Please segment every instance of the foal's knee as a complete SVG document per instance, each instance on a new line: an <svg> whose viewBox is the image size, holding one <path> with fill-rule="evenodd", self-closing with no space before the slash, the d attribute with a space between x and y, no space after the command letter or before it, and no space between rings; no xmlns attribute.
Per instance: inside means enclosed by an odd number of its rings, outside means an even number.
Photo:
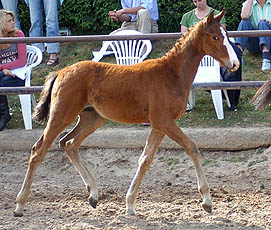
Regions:
<svg viewBox="0 0 271 230"><path fill-rule="evenodd" d="M33 163L35 164L40 163L43 159L43 154L41 154L41 148L43 141L43 137L41 137L32 147L30 156L30 160L29 163L33 164Z"/></svg>
<svg viewBox="0 0 271 230"><path fill-rule="evenodd" d="M196 154L194 155L199 155L200 153L200 152L197 146L194 142L191 141L188 145L185 146L185 149L187 153Z"/></svg>

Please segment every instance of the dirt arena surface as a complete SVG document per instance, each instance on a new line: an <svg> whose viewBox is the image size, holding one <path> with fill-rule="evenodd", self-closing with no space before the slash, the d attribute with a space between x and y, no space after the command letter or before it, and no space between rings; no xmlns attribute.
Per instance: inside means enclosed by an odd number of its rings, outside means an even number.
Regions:
<svg viewBox="0 0 271 230"><path fill-rule="evenodd" d="M199 229L203 230L216 229L271 229L271 149L265 148L238 152L206 151L202 152L202 161L213 199L213 214L206 214L201 207L201 197L198 191L194 167L189 157L181 150L174 150L160 149L146 174L141 187L136 206L136 215L128 217L125 213L125 195L131 180L135 173L138 158L141 153L142 149L109 149L93 148L81 150L81 156L88 164L88 168L95 167L100 200L96 209L91 208L87 200L88 194L79 175L67 158L63 151L48 152L36 174L28 203L26 204L23 217L13 217L16 196L24 179L28 161L28 153L19 151L10 151L0 152L0 173L1 177L0 186L0 230L7 230L54 229L59 230L110 229L164 229L168 230L187 229Z"/></svg>

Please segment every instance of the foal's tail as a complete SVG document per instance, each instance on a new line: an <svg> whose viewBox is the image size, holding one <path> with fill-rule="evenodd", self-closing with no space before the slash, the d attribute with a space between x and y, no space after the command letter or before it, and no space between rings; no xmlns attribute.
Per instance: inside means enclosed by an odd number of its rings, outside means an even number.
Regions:
<svg viewBox="0 0 271 230"><path fill-rule="evenodd" d="M58 72L52 72L54 73L50 73L46 78L43 90L42 91L40 96L40 100L36 107L35 108L32 116L33 118L34 119L40 122L44 122L44 121L48 120L49 111L50 111L51 94L54 83L58 75Z"/></svg>
<svg viewBox="0 0 271 230"><path fill-rule="evenodd" d="M267 81L269 82L264 83L264 85L260 87L252 99L252 101L256 108L260 110L265 108L265 107L271 103L271 81Z"/></svg>

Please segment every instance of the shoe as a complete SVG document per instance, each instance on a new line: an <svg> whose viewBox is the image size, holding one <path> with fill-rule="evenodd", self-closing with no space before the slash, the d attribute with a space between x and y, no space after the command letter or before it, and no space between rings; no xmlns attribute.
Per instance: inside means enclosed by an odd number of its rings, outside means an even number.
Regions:
<svg viewBox="0 0 271 230"><path fill-rule="evenodd" d="M232 106L228 109L232 112L236 112L237 110L237 106L233 105L230 105Z"/></svg>
<svg viewBox="0 0 271 230"><path fill-rule="evenodd" d="M143 126L150 126L150 123L142 123Z"/></svg>
<svg viewBox="0 0 271 230"><path fill-rule="evenodd" d="M6 125L11 119L11 114L10 116L8 104L7 97L3 95L0 95L0 131L2 131Z"/></svg>
<svg viewBox="0 0 271 230"><path fill-rule="evenodd" d="M11 117L9 113L5 114L0 117L0 131L2 131L6 125L11 119Z"/></svg>
<svg viewBox="0 0 271 230"><path fill-rule="evenodd" d="M57 65L59 62L58 58L54 59L50 58L52 59L49 59L46 65L49 67L51 67Z"/></svg>
<svg viewBox="0 0 271 230"><path fill-rule="evenodd" d="M270 70L271 68L270 64L270 60L268 59L263 59L262 64L262 71Z"/></svg>
<svg viewBox="0 0 271 230"><path fill-rule="evenodd" d="M186 112L188 112L192 110L192 109L189 103L187 103Z"/></svg>

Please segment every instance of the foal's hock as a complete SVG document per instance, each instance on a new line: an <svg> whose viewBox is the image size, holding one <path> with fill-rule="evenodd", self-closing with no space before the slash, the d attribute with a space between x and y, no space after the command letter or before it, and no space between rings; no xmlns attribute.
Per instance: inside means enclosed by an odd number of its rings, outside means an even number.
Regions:
<svg viewBox="0 0 271 230"><path fill-rule="evenodd" d="M89 193L89 204L95 208L98 202L98 192L95 178L83 163L78 152L78 148L83 140L104 124L106 119L124 123L151 123L152 129L143 152L139 159L137 170L126 195L126 208L127 214L133 214L135 203L139 188L145 173L152 161L162 139L166 135L183 147L194 163L197 175L198 187L203 199L202 207L210 213L212 206L209 186L205 178L199 158L199 151L196 144L186 136L176 124L176 120L180 118L185 112L189 93L200 61L205 54L211 55L223 65L234 71L238 68L239 62L228 40L227 34L221 26L220 21L224 14L224 10L216 16L212 12L208 17L197 24L179 40L171 50L163 57L146 61L130 66L84 61L74 64L48 76L34 115L40 120L48 120L47 125L42 135L32 148L27 171L22 187L17 196L14 216L22 216L24 206L27 201L36 169L42 161L52 143L59 134L79 116L76 126L60 140L60 146L64 147L68 157L82 178Z"/></svg>

